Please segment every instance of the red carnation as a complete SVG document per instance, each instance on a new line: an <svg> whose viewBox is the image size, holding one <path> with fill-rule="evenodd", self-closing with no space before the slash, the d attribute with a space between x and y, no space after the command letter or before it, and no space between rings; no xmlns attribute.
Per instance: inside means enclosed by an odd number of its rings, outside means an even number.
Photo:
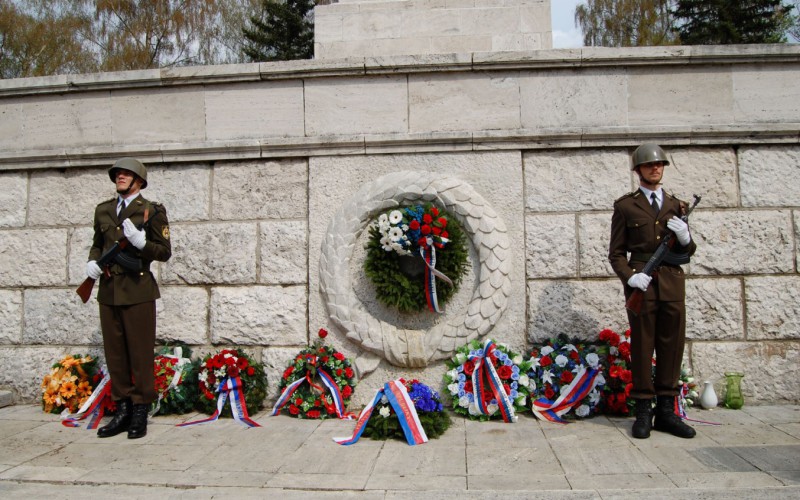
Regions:
<svg viewBox="0 0 800 500"><path fill-rule="evenodd" d="M420 227L419 221L418 221L415 219L409 223L409 228L412 230L418 230Z"/></svg>
<svg viewBox="0 0 800 500"><path fill-rule="evenodd" d="M571 359L576 361L579 359L579 355L577 351L570 351L569 356Z"/></svg>
<svg viewBox="0 0 800 500"><path fill-rule="evenodd" d="M342 361L346 358L345 357L342 353L338 352L337 352L333 354L333 355L336 360Z"/></svg>
<svg viewBox="0 0 800 500"><path fill-rule="evenodd" d="M631 354L630 345L628 342L622 342L618 347L619 352L620 356L621 356L626 359L630 359Z"/></svg>
<svg viewBox="0 0 800 500"><path fill-rule="evenodd" d="M498 368L497 369L497 373L498 375L501 379L505 380L509 379L512 375L512 371L511 367L503 365Z"/></svg>
<svg viewBox="0 0 800 500"><path fill-rule="evenodd" d="M324 339L328 334L327 330L323 329L325 328L320 328L318 333L319 337Z"/></svg>
<svg viewBox="0 0 800 500"><path fill-rule="evenodd" d="M294 405L290 405L289 410L292 415L298 415L300 412L299 408Z"/></svg>
<svg viewBox="0 0 800 500"><path fill-rule="evenodd" d="M288 379L291 374L292 374L294 370L294 366L290 366L284 371L283 376L284 379Z"/></svg>
<svg viewBox="0 0 800 500"><path fill-rule="evenodd" d="M328 363L329 359L329 356L323 356L321 359L322 363Z"/></svg>
<svg viewBox="0 0 800 500"><path fill-rule="evenodd" d="M252 376L255 374L255 370L252 366L248 366L246 370L246 372L248 376Z"/></svg>
<svg viewBox="0 0 800 500"><path fill-rule="evenodd" d="M298 406L302 405L303 401L302 398L298 398L300 397L296 398L294 403Z"/></svg>
<svg viewBox="0 0 800 500"><path fill-rule="evenodd" d="M446 227L448 222L446 218L442 217L441 216L438 220L438 222L441 226L442 228Z"/></svg>
<svg viewBox="0 0 800 500"><path fill-rule="evenodd" d="M320 418L320 411L316 410L311 410L306 413L306 414L309 418L316 419Z"/></svg>
<svg viewBox="0 0 800 500"><path fill-rule="evenodd" d="M429 214L424 214L423 217L423 221L425 224L429 224L432 223L433 219L431 215Z"/></svg>
<svg viewBox="0 0 800 500"><path fill-rule="evenodd" d="M563 383L567 384L573 381L574 377L573 373L569 371L563 371L560 378L562 382Z"/></svg>
<svg viewBox="0 0 800 500"><path fill-rule="evenodd" d="M432 229L433 234L437 236L438 236L441 234L442 230L441 228L437 227L434 226Z"/></svg>
<svg viewBox="0 0 800 500"><path fill-rule="evenodd" d="M540 361L540 366L545 367L550 366L552 363L552 359L548 356L544 356L546 357L542 357Z"/></svg>
<svg viewBox="0 0 800 500"><path fill-rule="evenodd" d="M431 207L431 212L434 216L438 216L439 215L439 211L438 208L434 207Z"/></svg>
<svg viewBox="0 0 800 500"><path fill-rule="evenodd" d="M421 227L421 232L423 235L427 235L431 233L431 227L428 225L426 224Z"/></svg>
<svg viewBox="0 0 800 500"><path fill-rule="evenodd" d="M623 370L621 373L619 378L626 384L632 382L632 374L631 370Z"/></svg>
<svg viewBox="0 0 800 500"><path fill-rule="evenodd" d="M617 365L616 365L609 367L609 374L611 378L621 378L622 374L624 370L621 366Z"/></svg>
<svg viewBox="0 0 800 500"><path fill-rule="evenodd" d="M449 233L447 231L443 231L440 236L445 239L449 238Z"/></svg>
<svg viewBox="0 0 800 500"><path fill-rule="evenodd" d="M352 378L354 375L354 373L351 367L347 367L345 370L345 374L347 378Z"/></svg>
<svg viewBox="0 0 800 500"><path fill-rule="evenodd" d="M342 397L345 399L349 398L352 394L352 388L348 385L347 387L346 385L342 391Z"/></svg>
<svg viewBox="0 0 800 500"><path fill-rule="evenodd" d="M339 367L336 371L336 375L338 376L342 376L343 372L344 371L340 368Z"/></svg>

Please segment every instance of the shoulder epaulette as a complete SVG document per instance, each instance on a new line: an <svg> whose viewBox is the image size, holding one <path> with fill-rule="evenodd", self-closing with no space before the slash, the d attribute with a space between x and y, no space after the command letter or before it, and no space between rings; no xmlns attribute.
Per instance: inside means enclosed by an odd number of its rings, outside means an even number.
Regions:
<svg viewBox="0 0 800 500"><path fill-rule="evenodd" d="M615 204L627 198L635 197L639 195L641 193L640 189L635 191L627 193L616 200L615 199Z"/></svg>
<svg viewBox="0 0 800 500"><path fill-rule="evenodd" d="M110 199L102 201L97 205L100 206L106 204L115 204L116 202L116 197Z"/></svg>

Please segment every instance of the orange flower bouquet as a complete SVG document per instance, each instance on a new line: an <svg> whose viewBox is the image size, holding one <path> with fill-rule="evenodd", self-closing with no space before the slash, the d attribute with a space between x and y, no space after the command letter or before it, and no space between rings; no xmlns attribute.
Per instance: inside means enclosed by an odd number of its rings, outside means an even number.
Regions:
<svg viewBox="0 0 800 500"><path fill-rule="evenodd" d="M60 414L65 408L71 413L75 413L91 395L93 390L93 385L98 368L98 360L92 356L72 355L67 355L52 366L51 372L45 376L41 384L43 392L42 400L44 412Z"/></svg>

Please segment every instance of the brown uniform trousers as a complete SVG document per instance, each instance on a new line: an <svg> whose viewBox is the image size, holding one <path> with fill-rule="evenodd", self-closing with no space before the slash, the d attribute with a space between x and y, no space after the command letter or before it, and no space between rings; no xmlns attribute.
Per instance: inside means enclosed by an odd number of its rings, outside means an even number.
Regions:
<svg viewBox="0 0 800 500"><path fill-rule="evenodd" d="M157 284L150 270L152 261L167 261L171 255L167 210L161 205L148 201L139 194L118 217L115 198L102 203L96 207L94 219L94 237L88 260L96 260L117 241L123 237L122 223L127 217L138 227L144 220L146 210L150 221L146 229L146 244L141 251L130 245L124 251L128 256L142 260L142 271L132 272L115 263L109 267L110 276L102 275L99 281L97 299L99 303L100 317L106 361L111 379L113 400L131 399L134 404L148 404L156 399L153 364L156 329L156 311L155 302L160 296Z"/></svg>
<svg viewBox="0 0 800 500"><path fill-rule="evenodd" d="M628 318L631 331L631 368L633 379L632 397L636 399L650 399L656 395L673 396L678 394L678 383L685 344L685 279L683 270L678 266L662 265L645 293L641 311L637 316L628 310ZM609 248L609 260L615 272L623 282L626 300L634 291L626 283L633 274L641 271L668 231L666 223L674 215L680 216L687 205L664 191L662 206L657 216L641 191L637 190L617 200L614 205ZM693 240L685 247L675 241L674 252L693 254L697 248ZM652 367L653 352L657 361L654 378Z"/></svg>

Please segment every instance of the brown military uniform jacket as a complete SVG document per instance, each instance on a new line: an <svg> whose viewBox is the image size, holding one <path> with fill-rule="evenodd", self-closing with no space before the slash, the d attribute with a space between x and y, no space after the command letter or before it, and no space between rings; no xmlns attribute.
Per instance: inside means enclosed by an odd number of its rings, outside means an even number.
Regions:
<svg viewBox="0 0 800 500"><path fill-rule="evenodd" d="M94 232L93 243L89 253L89 260L97 260L120 239L124 237L122 222L128 217L137 228L143 223L146 209L150 223L145 227L146 241L144 248L140 250L129 244L123 251L131 257L142 260L142 271L132 272L113 262L109 268L111 276L101 275L97 298L99 303L107 305L130 305L151 301L160 298L159 288L149 268L153 261L167 262L171 255L171 247L168 218L165 206L146 200L140 193L117 217L116 212L117 198L113 198L97 205L94 218Z"/></svg>
<svg viewBox="0 0 800 500"><path fill-rule="evenodd" d="M626 298L633 290L626 284L632 275L641 271L668 231L667 221L674 216L680 217L686 209L686 204L664 190L661 208L657 216L641 190L637 190L620 198L615 202L611 226L611 233L608 258L613 269L625 286ZM683 271L679 266L663 265L658 271L658 279L654 281L645 293L645 300L678 301L685 301L685 280ZM682 246L675 237L675 244L671 250L676 253L686 253L693 255L697 247L693 239L688 246Z"/></svg>

